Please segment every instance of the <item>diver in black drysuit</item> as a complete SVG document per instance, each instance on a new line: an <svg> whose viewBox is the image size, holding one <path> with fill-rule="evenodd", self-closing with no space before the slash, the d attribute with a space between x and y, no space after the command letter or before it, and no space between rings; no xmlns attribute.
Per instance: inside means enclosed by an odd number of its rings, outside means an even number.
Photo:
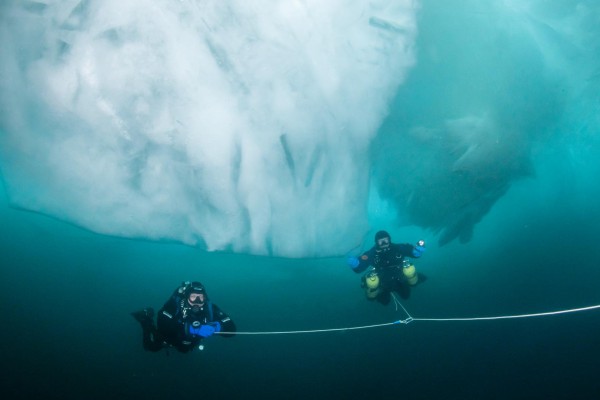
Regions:
<svg viewBox="0 0 600 400"><path fill-rule="evenodd" d="M209 300L203 285L198 282L184 282L173 294L159 311L157 318L157 326L154 325L154 312L152 308L147 308L141 311L132 313L135 319L140 322L143 329L143 346L145 350L155 352L169 346L174 347L179 351L186 353L200 345L203 339L211 336L218 331L222 337L233 337L236 330L235 324L227 314Z"/></svg>
<svg viewBox="0 0 600 400"><path fill-rule="evenodd" d="M352 268L355 273L361 273L371 266L372 266L379 279L379 292L375 299L383 304L389 304L392 292L397 292L403 299L407 299L410 295L410 286L407 281L406 277L403 273L403 261L405 257L418 258L422 255L425 250L425 242L420 239L416 245L408 244L398 244L392 243L390 235L385 231L378 231L375 236L375 245L370 249L362 254L359 258L351 257L348 259L348 263ZM419 274L420 280L422 283L426 277ZM365 276L361 284L365 284Z"/></svg>

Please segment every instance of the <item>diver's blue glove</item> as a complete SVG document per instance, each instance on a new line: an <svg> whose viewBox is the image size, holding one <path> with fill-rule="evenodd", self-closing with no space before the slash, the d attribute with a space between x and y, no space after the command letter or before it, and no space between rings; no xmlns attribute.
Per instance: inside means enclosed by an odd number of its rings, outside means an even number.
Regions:
<svg viewBox="0 0 600 400"><path fill-rule="evenodd" d="M419 240L415 246L414 247L413 252L413 256L416 257L420 257L425 251L425 244L424 240Z"/></svg>
<svg viewBox="0 0 600 400"><path fill-rule="evenodd" d="M200 327L194 327L190 324L189 330L190 334L199 336L206 337L212 336L215 332L221 332L221 324L218 322L214 322L209 324L203 325L198 326Z"/></svg>
<svg viewBox="0 0 600 400"><path fill-rule="evenodd" d="M359 266L360 262L358 258L354 257L349 257L347 260L347 264L354 269Z"/></svg>

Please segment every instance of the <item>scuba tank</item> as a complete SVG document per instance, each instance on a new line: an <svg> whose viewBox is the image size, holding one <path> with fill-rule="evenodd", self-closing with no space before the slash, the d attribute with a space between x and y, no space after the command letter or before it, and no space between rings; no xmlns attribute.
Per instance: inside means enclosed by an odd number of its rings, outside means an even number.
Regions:
<svg viewBox="0 0 600 400"><path fill-rule="evenodd" d="M416 271L416 269L414 265L410 263L410 261L404 258L403 263L403 269L402 267L403 274L407 280L408 284L412 286L417 284L418 282L418 275Z"/></svg>
<svg viewBox="0 0 600 400"><path fill-rule="evenodd" d="M372 299L376 298L379 295L380 289L379 285L380 281L379 277L375 271L371 271L366 275L364 279L365 287L365 291L367 298Z"/></svg>

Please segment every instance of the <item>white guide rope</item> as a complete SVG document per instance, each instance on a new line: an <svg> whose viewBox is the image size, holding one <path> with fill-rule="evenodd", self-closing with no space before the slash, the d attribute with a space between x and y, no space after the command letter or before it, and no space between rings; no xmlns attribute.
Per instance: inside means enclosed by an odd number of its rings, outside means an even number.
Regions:
<svg viewBox="0 0 600 400"><path fill-rule="evenodd" d="M446 322L451 321L472 321L491 320L508 319L527 318L547 316L586 311L600 308L600 305L591 306L572 309L538 313L502 316L463 318L413 318L394 295L394 300L397 308L399 304L409 317L403 320L398 320L393 322L378 324L352 327L309 330L283 331L257 332L236 332L237 335L265 335L288 334L322 333L324 332L345 331L374 328L399 324L407 324L414 321Z"/></svg>

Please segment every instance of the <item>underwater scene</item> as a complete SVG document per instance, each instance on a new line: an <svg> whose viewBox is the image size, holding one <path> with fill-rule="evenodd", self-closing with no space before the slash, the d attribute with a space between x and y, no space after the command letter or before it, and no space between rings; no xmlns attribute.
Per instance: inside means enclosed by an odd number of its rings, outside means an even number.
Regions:
<svg viewBox="0 0 600 400"><path fill-rule="evenodd" d="M0 4L0 282L2 397L9 399L199 399L353 399L594 399L600 397L600 184L600 2L593 0L419 0L328 1L8 0Z"/></svg>

